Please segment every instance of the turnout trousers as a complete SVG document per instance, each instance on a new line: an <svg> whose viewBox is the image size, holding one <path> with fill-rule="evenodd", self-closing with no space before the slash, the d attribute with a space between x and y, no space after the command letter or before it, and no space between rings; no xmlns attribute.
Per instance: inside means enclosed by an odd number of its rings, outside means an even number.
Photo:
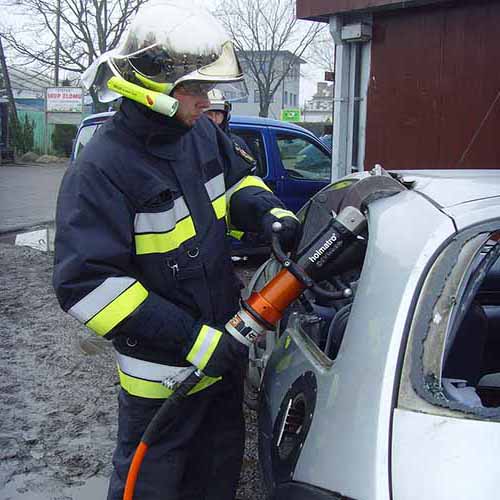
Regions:
<svg viewBox="0 0 500 500"><path fill-rule="evenodd" d="M243 395L242 377L231 376L208 388L187 397L176 414L163 431L159 440L151 445L147 452L141 467L136 485L134 500L234 500L239 478L243 456L245 431L242 405ZM107 500L122 500L128 470L136 448L144 431L163 401L136 397L130 395L122 389L119 395L119 414L117 446L113 456L113 471L110 481Z"/></svg>

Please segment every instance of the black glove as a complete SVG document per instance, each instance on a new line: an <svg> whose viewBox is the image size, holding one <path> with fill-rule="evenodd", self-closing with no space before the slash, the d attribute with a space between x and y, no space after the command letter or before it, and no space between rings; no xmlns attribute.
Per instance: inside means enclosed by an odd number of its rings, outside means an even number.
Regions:
<svg viewBox="0 0 500 500"><path fill-rule="evenodd" d="M224 330L217 329L206 325L202 325L187 355L186 359L200 370L206 375L212 377L218 377L242 364L246 361L248 354L248 347L237 340Z"/></svg>
<svg viewBox="0 0 500 500"><path fill-rule="evenodd" d="M296 249L300 241L302 234L302 228L300 223L296 216L291 211L280 208L274 208L264 215L262 219L262 225L265 238L270 242L273 232L272 227L274 222L279 222L282 226L281 230L278 235L281 246L285 252L290 252Z"/></svg>

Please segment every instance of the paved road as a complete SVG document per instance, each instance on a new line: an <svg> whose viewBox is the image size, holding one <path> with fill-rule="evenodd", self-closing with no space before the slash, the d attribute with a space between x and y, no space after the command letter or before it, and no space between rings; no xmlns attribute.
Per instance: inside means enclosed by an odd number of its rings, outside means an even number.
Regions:
<svg viewBox="0 0 500 500"><path fill-rule="evenodd" d="M54 220L57 194L62 177L66 169L65 164L50 164L41 166L6 166L0 167L0 234L43 223Z"/></svg>

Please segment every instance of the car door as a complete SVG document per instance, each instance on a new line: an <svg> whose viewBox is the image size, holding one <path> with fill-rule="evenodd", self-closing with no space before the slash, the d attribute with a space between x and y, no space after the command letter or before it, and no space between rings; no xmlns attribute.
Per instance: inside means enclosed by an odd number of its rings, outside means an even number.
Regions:
<svg viewBox="0 0 500 500"><path fill-rule="evenodd" d="M462 205L462 215L466 215L467 223L461 224L460 208L454 208L454 219L458 229L456 237L445 246L428 273L417 303L405 355L398 397L392 424L392 455L391 459L393 500L412 500L416 498L431 500L484 500L498 497L498 484L497 460L500 453L500 361L498 323L500 308L499 240L500 236L500 198L494 198Z"/></svg>
<svg viewBox="0 0 500 500"><path fill-rule="evenodd" d="M320 141L299 132L288 130L284 131L274 128L271 132L274 145L273 152L275 156L276 174L277 179L276 194L290 210L296 211L317 192L329 183L331 178L331 154L326 147Z"/></svg>
<svg viewBox="0 0 500 500"><path fill-rule="evenodd" d="M274 192L276 188L276 184L274 180L273 170L269 160L269 133L267 127L238 123L237 125L230 123L230 130L232 137L236 136L245 144L247 149L255 159L256 163L255 175L261 177L264 181ZM247 255L255 253L268 253L268 244L262 233L247 233L244 241L232 240L232 249L233 255Z"/></svg>
<svg viewBox="0 0 500 500"><path fill-rule="evenodd" d="M256 175L262 178L271 189L275 189L275 184L273 181L269 165L268 151L269 149L268 143L269 143L268 131L267 127L258 127L240 124L236 125L230 124L230 132L242 139L247 146L249 151L256 160Z"/></svg>

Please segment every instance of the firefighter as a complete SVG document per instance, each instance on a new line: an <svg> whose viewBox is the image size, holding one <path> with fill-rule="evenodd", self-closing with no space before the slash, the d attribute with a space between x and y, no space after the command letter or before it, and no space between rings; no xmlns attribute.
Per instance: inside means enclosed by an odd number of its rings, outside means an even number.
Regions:
<svg viewBox="0 0 500 500"><path fill-rule="evenodd" d="M253 162L238 152L229 138L202 113L209 105L207 92L229 82L234 90L244 80L232 43L217 21L199 7L179 6L166 1L143 4L119 47L100 56L81 79L105 103L122 97L121 108L98 131L64 177L57 200L54 285L61 308L114 345L120 384L117 442L107 499L121 499L132 455L149 421L171 392L163 383L167 377L181 377L192 364L206 374L147 454L137 482L135 499L233 500L242 462L244 435L242 408L242 375L248 349L222 327L238 309L240 288L232 264L226 231L233 229L271 234L271 226L277 219L282 223L281 242L291 249L301 228L294 214L286 210L261 179L252 175Z"/></svg>
<svg viewBox="0 0 500 500"><path fill-rule="evenodd" d="M228 134L230 128L228 127L232 106L219 89L215 88L208 93L208 97L210 102L209 106L205 112L209 118Z"/></svg>
<svg viewBox="0 0 500 500"><path fill-rule="evenodd" d="M229 124L231 116L232 105L225 97L219 89L215 88L208 93L210 104L208 108L204 113L227 134L232 140L235 145L241 147L245 153L251 154L247 143L240 137L230 131Z"/></svg>

